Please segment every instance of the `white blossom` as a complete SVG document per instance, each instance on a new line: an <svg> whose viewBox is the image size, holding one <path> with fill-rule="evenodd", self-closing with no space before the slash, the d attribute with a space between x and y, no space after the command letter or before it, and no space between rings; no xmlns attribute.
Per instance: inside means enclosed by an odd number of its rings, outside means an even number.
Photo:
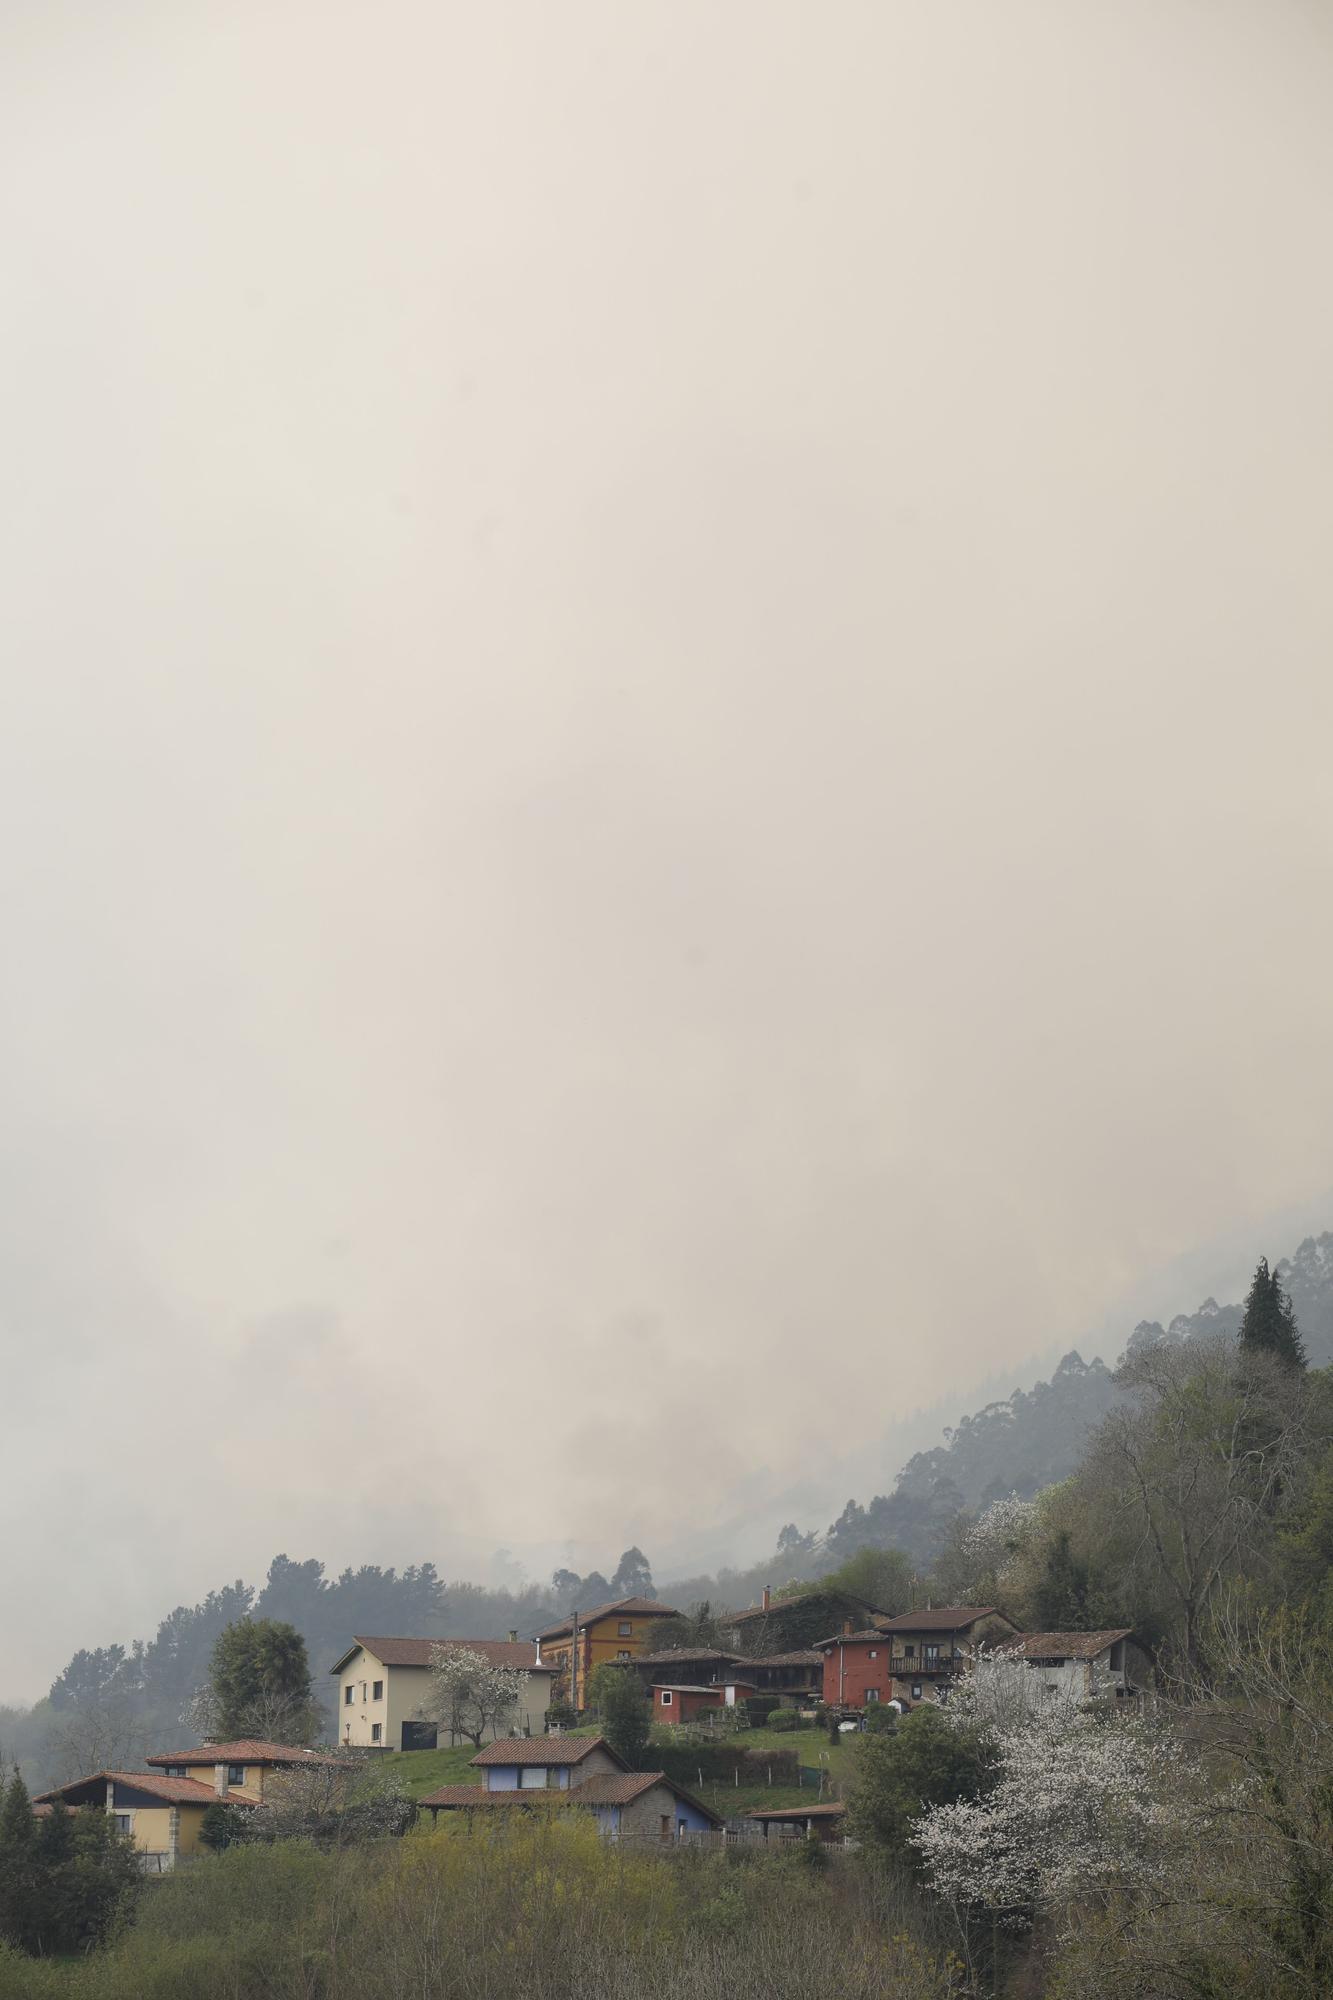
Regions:
<svg viewBox="0 0 1333 2000"><path fill-rule="evenodd" d="M1151 1881L1160 1871L1161 1834L1170 1822L1169 1793L1179 1754L1145 1717L1119 1713L1110 1699L1081 1700L1056 1689L1016 1658L985 1655L947 1709L952 1725L979 1728L997 1746L998 1776L994 1791L981 1799L927 1809L913 1835L936 1893L956 1904L989 1910L1008 1922L1024 1924L1032 1913L1125 1881Z"/></svg>

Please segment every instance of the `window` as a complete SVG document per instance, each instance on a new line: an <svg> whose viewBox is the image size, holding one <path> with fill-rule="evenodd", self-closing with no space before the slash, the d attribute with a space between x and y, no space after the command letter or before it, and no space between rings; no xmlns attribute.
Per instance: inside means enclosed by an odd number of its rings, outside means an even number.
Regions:
<svg viewBox="0 0 1333 2000"><path fill-rule="evenodd" d="M879 1689L871 1687L866 1689L865 1694L866 1704L878 1703L880 1696Z"/></svg>
<svg viewBox="0 0 1333 2000"><path fill-rule="evenodd" d="M352 1705L354 1694L354 1688L352 1683L345 1684L344 1695L344 1701L345 1705Z"/></svg>
<svg viewBox="0 0 1333 2000"><path fill-rule="evenodd" d="M618 1624L618 1636L623 1637L628 1637L632 1635L633 1626L631 1621L620 1621Z"/></svg>
<svg viewBox="0 0 1333 2000"><path fill-rule="evenodd" d="M548 1773L545 1767L537 1766L522 1766L519 1770L519 1789L542 1789L548 1787Z"/></svg>
<svg viewBox="0 0 1333 2000"><path fill-rule="evenodd" d="M939 1659L939 1648L937 1644L929 1644L924 1647L924 1655L925 1665L929 1668L937 1666Z"/></svg>
<svg viewBox="0 0 1333 2000"><path fill-rule="evenodd" d="M673 1705L673 1694L671 1690L661 1690L661 1705L665 1707Z"/></svg>
<svg viewBox="0 0 1333 2000"><path fill-rule="evenodd" d="M372 1744L378 1744L382 1743L383 1737L383 1724L376 1722L371 1725L371 1740Z"/></svg>
<svg viewBox="0 0 1333 2000"><path fill-rule="evenodd" d="M188 1775L187 1767L183 1765L177 1764L175 1765L169 1765L165 1767L165 1775L173 1777L184 1777Z"/></svg>
<svg viewBox="0 0 1333 2000"><path fill-rule="evenodd" d="M130 1835L132 1831L133 1813L115 1813L114 1818L117 1831L124 1835Z"/></svg>
<svg viewBox="0 0 1333 2000"><path fill-rule="evenodd" d="M383 1698L384 1688L383 1680L375 1680L372 1685L372 1699L378 1701Z"/></svg>
<svg viewBox="0 0 1333 2000"><path fill-rule="evenodd" d="M911 1685L911 1696L913 1700L921 1701L922 1695L922 1683L916 1682Z"/></svg>
<svg viewBox="0 0 1333 2000"><path fill-rule="evenodd" d="M631 1654L628 1649L617 1651L617 1661L624 1662L631 1660Z"/></svg>
<svg viewBox="0 0 1333 2000"><path fill-rule="evenodd" d="M914 1643L907 1643L904 1648L905 1656L910 1659L915 1657L916 1648Z"/></svg>
<svg viewBox="0 0 1333 2000"><path fill-rule="evenodd" d="M245 1774L243 1766L238 1764L232 1764L228 1766L227 1779L228 1785L243 1786Z"/></svg>
<svg viewBox="0 0 1333 2000"><path fill-rule="evenodd" d="M868 1657L873 1660L878 1658L878 1653L876 1649L870 1649Z"/></svg>

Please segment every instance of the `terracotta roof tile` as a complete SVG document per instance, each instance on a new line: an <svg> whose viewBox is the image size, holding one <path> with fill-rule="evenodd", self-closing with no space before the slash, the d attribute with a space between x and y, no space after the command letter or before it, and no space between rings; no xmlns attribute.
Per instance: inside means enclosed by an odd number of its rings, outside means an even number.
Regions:
<svg viewBox="0 0 1333 2000"><path fill-rule="evenodd" d="M669 1665L680 1662L702 1662L722 1664L755 1664L742 1655L710 1648L679 1647L634 1654L630 1664L636 1667L648 1665Z"/></svg>
<svg viewBox="0 0 1333 2000"><path fill-rule="evenodd" d="M592 1807L629 1804L656 1786L661 1786L688 1803L716 1825L722 1825L720 1816L696 1797L660 1771L594 1775L565 1795L571 1804Z"/></svg>
<svg viewBox="0 0 1333 2000"><path fill-rule="evenodd" d="M330 1756L327 1752L255 1739L237 1739L228 1742L202 1745L192 1749L154 1754L144 1759L149 1766L179 1765L210 1766L222 1764L259 1765L294 1765L307 1764L325 1765L346 1761Z"/></svg>
<svg viewBox="0 0 1333 2000"><path fill-rule="evenodd" d="M679 1609L645 1597L631 1596L585 1610L576 1607L581 1630L603 1618L617 1613L626 1618L677 1618L683 1615ZM542 1642L571 1635L573 1618L573 1613L559 1623L543 1630L539 1635Z"/></svg>
<svg viewBox="0 0 1333 2000"><path fill-rule="evenodd" d="M71 1803L70 1796L91 1785L104 1785L108 1782L123 1784L169 1803L196 1803L207 1805L220 1801L213 1785L187 1778L168 1777L156 1771L101 1771L38 1795L33 1804L46 1803L60 1797ZM259 1802L232 1791L223 1802L255 1806Z"/></svg>
<svg viewBox="0 0 1333 2000"><path fill-rule="evenodd" d="M1034 1659L1061 1657L1090 1662L1116 1642L1132 1636L1132 1628L1115 1628L1092 1632L1060 1632L1030 1633L1004 1643L1001 1649L1007 1656Z"/></svg>
<svg viewBox="0 0 1333 2000"><path fill-rule="evenodd" d="M823 1656L813 1647L772 1655L749 1658L736 1662L752 1668L772 1668L788 1666L821 1666Z"/></svg>
<svg viewBox="0 0 1333 2000"><path fill-rule="evenodd" d="M780 1808L756 1808L750 1810L743 1816L761 1821L783 1822L788 1821L797 1822L809 1819L834 1820L845 1816L847 1808L844 1802L826 1802L807 1806Z"/></svg>
<svg viewBox="0 0 1333 2000"><path fill-rule="evenodd" d="M421 1797L418 1801L420 1807L442 1809L465 1807L489 1808L550 1802L557 1797L563 1801L568 1794L539 1790L512 1790L490 1792L480 1785L449 1784Z"/></svg>
<svg viewBox="0 0 1333 2000"><path fill-rule="evenodd" d="M880 1629L886 1633L909 1633L925 1631L952 1631L966 1629L986 1616L1005 1615L995 1606L945 1606L908 1612L883 1621Z"/></svg>
<svg viewBox="0 0 1333 2000"><path fill-rule="evenodd" d="M624 1768L623 1761L602 1736L586 1737L570 1737L499 1739L487 1745L469 1761L473 1767L506 1766L543 1766L548 1768L578 1765L594 1750L599 1749Z"/></svg>

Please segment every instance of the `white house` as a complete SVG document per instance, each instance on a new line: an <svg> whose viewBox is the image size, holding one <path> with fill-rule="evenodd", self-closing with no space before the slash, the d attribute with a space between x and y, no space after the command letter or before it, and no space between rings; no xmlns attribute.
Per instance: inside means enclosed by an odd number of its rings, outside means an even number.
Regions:
<svg viewBox="0 0 1333 2000"><path fill-rule="evenodd" d="M423 1718L422 1711L429 1689L432 1649L440 1644L458 1645L483 1655L492 1665L520 1668L529 1674L516 1720L520 1730L542 1734L558 1667L541 1662L537 1645L511 1634L508 1640L355 1636L352 1644L330 1670L337 1680L337 1740L343 1745L400 1750L432 1749L437 1745L437 1726Z"/></svg>

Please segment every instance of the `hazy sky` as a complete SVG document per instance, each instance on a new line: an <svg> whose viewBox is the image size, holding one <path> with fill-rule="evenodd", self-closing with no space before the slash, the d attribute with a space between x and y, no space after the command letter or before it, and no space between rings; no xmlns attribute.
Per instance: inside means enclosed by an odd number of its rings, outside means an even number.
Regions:
<svg viewBox="0 0 1333 2000"><path fill-rule="evenodd" d="M564 1547L603 1567L633 1538L666 1570L743 1520L747 1556L768 1545L789 1488L831 1498L889 1422L1095 1324L1130 1287L1207 1240L1283 1252L1269 1225L1333 1187L1330 1061L1333 657L1333 18L1321 0L274 0L6 0L0 18L3 726L0 730L0 1301L4 1346L0 1597L14 1694L36 1694L73 1648L150 1631L162 1611L274 1553L479 1569L499 1544L543 1565Z"/></svg>

